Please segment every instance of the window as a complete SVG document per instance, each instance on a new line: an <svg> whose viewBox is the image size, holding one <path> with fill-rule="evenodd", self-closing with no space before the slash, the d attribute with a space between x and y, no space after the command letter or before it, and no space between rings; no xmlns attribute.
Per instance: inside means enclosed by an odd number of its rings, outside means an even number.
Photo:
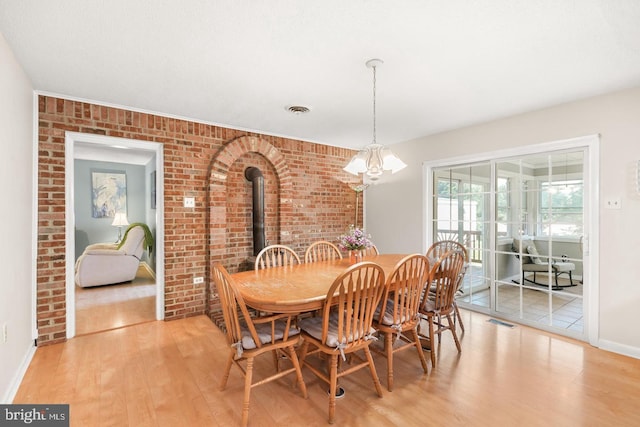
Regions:
<svg viewBox="0 0 640 427"><path fill-rule="evenodd" d="M453 240L465 245L469 251L469 256L474 260L481 260L483 256L481 239L488 226L491 174L490 164L486 162L435 171L434 175L433 202L434 215L433 232L438 240Z"/></svg>
<svg viewBox="0 0 640 427"><path fill-rule="evenodd" d="M540 208L540 226L538 231L541 236L578 236L583 234L583 180L564 180L560 181L545 182L541 183L539 204Z"/></svg>
<svg viewBox="0 0 640 427"><path fill-rule="evenodd" d="M506 178L497 177L496 196L496 203L497 207L496 212L496 216L498 236L507 236L510 234L508 224L511 220L510 197L509 189L510 185L510 180Z"/></svg>

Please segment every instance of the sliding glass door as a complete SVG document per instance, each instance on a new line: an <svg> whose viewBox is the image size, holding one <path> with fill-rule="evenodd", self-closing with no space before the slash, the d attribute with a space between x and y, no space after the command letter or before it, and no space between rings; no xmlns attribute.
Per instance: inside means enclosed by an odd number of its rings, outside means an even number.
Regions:
<svg viewBox="0 0 640 427"><path fill-rule="evenodd" d="M578 338L584 338L584 282L583 237L585 233L585 209L588 199L585 195L585 155L587 148L573 148L463 164L437 166L431 169L430 208L430 234L432 241L455 240L465 245L470 254L470 263L462 288L457 297L460 306L465 307Z"/></svg>
<svg viewBox="0 0 640 427"><path fill-rule="evenodd" d="M465 302L487 309L491 308L490 295L490 267L487 261L491 255L489 242L491 238L491 163L485 162L476 164L440 168L434 171L433 181L434 185L432 203L434 215L432 221L434 241L451 240L457 241L465 246L469 255L470 262L459 297Z"/></svg>

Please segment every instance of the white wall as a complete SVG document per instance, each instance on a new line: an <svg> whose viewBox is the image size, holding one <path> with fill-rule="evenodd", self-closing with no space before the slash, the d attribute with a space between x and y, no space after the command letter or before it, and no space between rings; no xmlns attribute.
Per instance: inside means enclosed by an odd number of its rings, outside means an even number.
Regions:
<svg viewBox="0 0 640 427"><path fill-rule="evenodd" d="M2 224L3 242L0 246L0 271L2 275L0 287L0 403L10 403L33 352L32 320L33 288L32 237L34 208L33 203L33 90L30 82L0 33L0 182L3 186L2 193L3 202L0 211L0 220ZM2 327L7 324L7 343L3 340Z"/></svg>
<svg viewBox="0 0 640 427"><path fill-rule="evenodd" d="M640 198L634 182L636 163L640 158L640 87L588 99L422 138L393 146L394 152L409 165L405 170L366 190L366 227L382 252L420 252L424 250L422 167L423 161L456 157L588 135L600 134L600 200L602 205L607 198L621 197L622 210L600 209L600 262L599 343L603 347L640 358L640 333L636 330L640 320L640 291L637 243L640 238Z"/></svg>

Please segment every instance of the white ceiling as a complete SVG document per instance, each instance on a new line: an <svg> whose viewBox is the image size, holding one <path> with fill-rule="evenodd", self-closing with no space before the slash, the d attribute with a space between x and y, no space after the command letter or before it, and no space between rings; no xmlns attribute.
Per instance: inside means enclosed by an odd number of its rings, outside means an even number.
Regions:
<svg viewBox="0 0 640 427"><path fill-rule="evenodd" d="M386 62L377 71L377 142L390 144L640 84L640 0L452 0L448 1L304 0L106 0L0 0L0 30L32 81L35 90L167 114L232 127L355 149L370 143L372 135L372 71L364 66L367 59L380 58ZM289 105L305 105L312 111L305 115L294 115L285 110Z"/></svg>

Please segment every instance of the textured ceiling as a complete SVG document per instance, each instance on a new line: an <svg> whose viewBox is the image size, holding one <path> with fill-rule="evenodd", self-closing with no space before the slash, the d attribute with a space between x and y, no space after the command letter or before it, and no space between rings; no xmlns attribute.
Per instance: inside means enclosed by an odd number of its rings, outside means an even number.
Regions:
<svg viewBox="0 0 640 427"><path fill-rule="evenodd" d="M377 71L377 137L379 143L390 144L640 84L640 0L565 0L391 1L197 0L181 1L133 0L0 0L0 30L38 91L152 111L232 127L355 149L370 143L372 135L372 73L364 64L369 58L382 58L385 63ZM294 115L285 110L289 105L305 105L312 110L306 115Z"/></svg>

